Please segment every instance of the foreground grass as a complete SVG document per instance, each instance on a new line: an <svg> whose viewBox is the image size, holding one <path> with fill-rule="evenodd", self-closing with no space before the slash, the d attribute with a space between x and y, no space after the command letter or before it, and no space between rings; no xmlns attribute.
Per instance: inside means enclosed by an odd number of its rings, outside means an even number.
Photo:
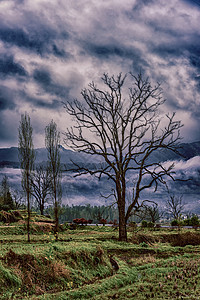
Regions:
<svg viewBox="0 0 200 300"><path fill-rule="evenodd" d="M200 290L198 284L200 282L199 269L197 266L200 261L200 257L194 257L183 262L183 257L176 257L176 259L167 259L165 262L161 261L153 264L149 263L139 267L128 267L124 262L119 260L120 267L120 271L112 277L101 280L94 284L88 285L82 288L74 289L58 294L48 295L44 295L38 298L41 299L108 299L183 299L199 299L200 295Z"/></svg>
<svg viewBox="0 0 200 300"><path fill-rule="evenodd" d="M118 233L111 227L91 228L87 226L72 231L68 230L59 235L59 241L55 243L53 234L37 232L31 236L31 243L27 244L27 236L21 233L22 228L8 227L7 235L4 227L0 228L0 239L1 243L0 252L0 299L138 299L200 299L200 245L174 246L178 236L185 244L186 235L192 241L196 241L199 237L200 233L189 230L180 232L167 230L129 232L129 243L124 243L117 240ZM119 269L113 268L110 260L111 256L118 265Z"/></svg>

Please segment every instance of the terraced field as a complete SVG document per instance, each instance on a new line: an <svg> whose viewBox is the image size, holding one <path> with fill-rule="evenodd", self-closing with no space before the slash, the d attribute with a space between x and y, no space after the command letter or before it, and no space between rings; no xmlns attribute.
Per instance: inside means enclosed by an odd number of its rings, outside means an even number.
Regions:
<svg viewBox="0 0 200 300"><path fill-rule="evenodd" d="M160 229L155 230L145 229L138 229L128 232L129 241L126 243L117 241L118 231L111 227L99 227L79 226L76 230L65 229L59 235L59 241L55 242L53 234L48 227L33 224L32 229L31 241L28 245L23 223L16 226L0 226L0 299L132 299L140 300L145 299L200 299L200 232L196 230L183 230Z"/></svg>

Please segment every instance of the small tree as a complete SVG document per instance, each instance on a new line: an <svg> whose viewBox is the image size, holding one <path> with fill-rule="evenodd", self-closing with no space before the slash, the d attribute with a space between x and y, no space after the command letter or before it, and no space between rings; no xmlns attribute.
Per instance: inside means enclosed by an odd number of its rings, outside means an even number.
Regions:
<svg viewBox="0 0 200 300"><path fill-rule="evenodd" d="M159 220L161 216L161 212L159 211L158 206L155 202L153 205L145 205L141 206L138 210L136 210L134 215L138 217L139 217L140 221L143 220L145 220L153 223L154 224Z"/></svg>
<svg viewBox="0 0 200 300"><path fill-rule="evenodd" d="M23 191L14 189L13 191L12 189L11 195L12 193L12 198L16 209L18 209L25 206L24 197L24 193Z"/></svg>
<svg viewBox="0 0 200 300"><path fill-rule="evenodd" d="M189 222L190 226L196 227L197 226L199 226L200 222L200 221L197 215L193 215L190 220L190 224Z"/></svg>
<svg viewBox="0 0 200 300"><path fill-rule="evenodd" d="M22 187L24 190L26 194L28 215L27 220L27 226L28 242L30 242L30 208L31 186L31 180L33 173L35 156L33 144L32 133L33 129L30 123L30 119L29 115L26 113L21 115L21 119L19 129L19 143L18 147L20 166L21 164L22 180Z"/></svg>
<svg viewBox="0 0 200 300"><path fill-rule="evenodd" d="M93 214L93 218L99 222L101 225L101 220L105 220L103 219L107 220L108 218L108 214L106 213L108 213L107 209L111 208L110 207L102 206L98 206L95 208L95 212Z"/></svg>
<svg viewBox="0 0 200 300"><path fill-rule="evenodd" d="M183 214L184 206L185 206L183 202L183 195L177 196L173 194L171 194L168 190L168 198L166 200L166 204L168 212L172 215L173 219L178 220L182 219L181 218L182 212Z"/></svg>
<svg viewBox="0 0 200 300"><path fill-rule="evenodd" d="M49 167L42 165L38 166L37 166L34 172L34 174L32 178L32 194L35 199L40 210L41 215L45 214L44 213L44 210L45 204L48 200L48 196L50 195L52 191L51 180L51 173Z"/></svg>
<svg viewBox="0 0 200 300"><path fill-rule="evenodd" d="M104 163L94 169L75 164L75 168L79 173L79 175L89 173L93 175L108 177L114 184L114 196L117 204L119 215L119 240L126 241L127 237L126 224L132 211L139 205L139 200L142 196L142 192L152 187L156 190L159 183L164 184L167 177L172 178L173 164L167 166L163 163L156 160L156 152L164 150L177 152L177 143L179 139L179 130L182 126L180 122L174 120L175 114L170 115L166 115L166 122L162 129L160 125L161 121L158 109L164 102L159 84L154 87L152 87L148 79L143 79L142 75L135 76L130 74L124 76L120 73L117 77L111 77L105 73L102 79L105 88L100 88L93 82L89 85L89 89L85 89L81 92L84 102L76 100L72 102L67 101L64 105L68 114L76 121L75 127L67 128L65 141L68 147L75 151L82 152L102 158ZM131 203L127 205L126 197L127 191L127 181L131 171L136 175L133 184ZM126 86L128 79L131 86Z"/></svg>
<svg viewBox="0 0 200 300"><path fill-rule="evenodd" d="M8 181L8 177L5 175L2 180L1 184L0 193L1 198L0 203L0 209L6 210L7 211L15 208L15 207L10 190L9 182Z"/></svg>
<svg viewBox="0 0 200 300"><path fill-rule="evenodd" d="M54 205L55 228L55 237L57 241L58 239L59 223L59 208L61 200L61 173L60 154L59 150L60 144L60 134L57 130L57 126L55 122L52 120L45 130L45 140L46 148L48 152L48 165L50 172L51 186L52 190L52 194Z"/></svg>

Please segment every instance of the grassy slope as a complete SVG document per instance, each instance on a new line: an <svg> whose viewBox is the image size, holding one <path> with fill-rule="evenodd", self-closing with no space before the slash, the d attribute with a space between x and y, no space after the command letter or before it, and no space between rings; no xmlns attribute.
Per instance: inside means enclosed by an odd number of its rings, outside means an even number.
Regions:
<svg viewBox="0 0 200 300"><path fill-rule="evenodd" d="M173 242L191 235L191 239L196 241L200 234L190 230L191 234L187 231L186 236L183 229L178 237L177 232L168 230L129 232L129 243L117 242L117 232L111 228L106 227L96 228L89 228L66 231L60 234L60 241L55 243L53 234L47 233L42 234L37 231L31 236L32 240L29 245L26 241L26 235L22 234L24 226L18 227L0 227L0 239L1 243L0 252L0 282L0 299L129 299L182 299L200 299L200 246L188 245L184 247L172 246L167 241ZM114 270L110 262L110 256L116 260L119 266L119 270Z"/></svg>

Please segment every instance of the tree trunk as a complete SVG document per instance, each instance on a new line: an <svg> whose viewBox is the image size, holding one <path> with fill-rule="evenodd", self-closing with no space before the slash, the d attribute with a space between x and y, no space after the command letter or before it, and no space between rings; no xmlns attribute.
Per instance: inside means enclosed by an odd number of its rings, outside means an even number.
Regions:
<svg viewBox="0 0 200 300"><path fill-rule="evenodd" d="M56 185L56 181L54 177L54 202L55 200L54 209L55 225L55 240L58 241L58 233L59 227L58 229L59 225L58 212L58 207L57 194Z"/></svg>
<svg viewBox="0 0 200 300"><path fill-rule="evenodd" d="M27 195L27 203L28 201L27 206L28 206L27 209L28 213L27 222L27 228L28 242L30 242L30 194L28 190Z"/></svg>
<svg viewBox="0 0 200 300"><path fill-rule="evenodd" d="M42 203L40 206L40 212L43 217L44 214L44 205Z"/></svg>
<svg viewBox="0 0 200 300"><path fill-rule="evenodd" d="M127 232L126 228L125 213L125 209L124 205L118 205L119 219L119 241L127 241Z"/></svg>
<svg viewBox="0 0 200 300"><path fill-rule="evenodd" d="M57 242L58 238L58 227L59 223L58 216L58 204L56 200L55 205L54 211L55 217L55 239Z"/></svg>

